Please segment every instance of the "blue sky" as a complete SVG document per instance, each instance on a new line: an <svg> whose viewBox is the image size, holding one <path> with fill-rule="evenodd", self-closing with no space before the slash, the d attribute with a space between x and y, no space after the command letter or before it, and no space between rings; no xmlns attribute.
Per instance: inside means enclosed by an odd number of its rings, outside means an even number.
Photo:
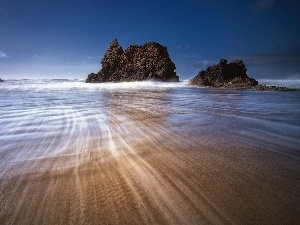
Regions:
<svg viewBox="0 0 300 225"><path fill-rule="evenodd" d="M255 78L298 78L300 74L300 1L258 0L251 1L189 0L116 1L116 0L103 1L26 0L0 0L0 75L1 79L20 78L78 78L85 79L90 72L98 72L101 67L100 62L110 42L116 38L125 50L131 43L142 44L151 41L155 41L167 46L170 56L177 68L177 72L183 80L193 77L201 70L212 64L217 63L222 57L230 60L243 59L248 69L248 75Z"/></svg>

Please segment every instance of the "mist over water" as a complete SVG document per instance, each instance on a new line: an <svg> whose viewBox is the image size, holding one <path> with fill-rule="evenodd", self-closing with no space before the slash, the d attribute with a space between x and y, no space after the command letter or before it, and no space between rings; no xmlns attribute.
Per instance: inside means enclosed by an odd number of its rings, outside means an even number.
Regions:
<svg viewBox="0 0 300 225"><path fill-rule="evenodd" d="M7 224L42 224L49 217L53 224L98 224L98 218L114 225L120 216L135 213L130 219L122 217L124 224L133 222L137 224L172 224L186 221L187 224L196 224L200 221L205 222L230 224L243 222L223 204L233 197L229 194L233 183L253 182L253 188L243 189L250 197L256 193L263 195L270 192L270 187L259 184L263 178L272 187L266 205L250 207L254 214L262 207L279 206L264 220L269 221L277 213L285 210L284 205L299 201L299 185L294 178L300 174L300 91L290 92L242 90L222 90L210 88L189 86L186 82L172 83L146 82L91 84L86 83L82 80L9 80L0 84L0 220ZM297 203L289 213L297 213L300 207ZM233 204L243 210L237 201ZM120 207L116 205L115 201L120 201ZM283 188L273 188L275 184ZM189 167L190 175L185 174ZM109 213L104 211L107 205Z"/></svg>

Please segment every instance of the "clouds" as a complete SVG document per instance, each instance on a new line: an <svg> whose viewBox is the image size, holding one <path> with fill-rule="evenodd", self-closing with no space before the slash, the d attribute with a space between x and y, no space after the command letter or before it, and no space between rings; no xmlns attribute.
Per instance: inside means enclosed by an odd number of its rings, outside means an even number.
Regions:
<svg viewBox="0 0 300 225"><path fill-rule="evenodd" d="M196 62L193 66L195 69L205 69L207 67L211 64L212 64L212 61L208 60L204 60Z"/></svg>
<svg viewBox="0 0 300 225"><path fill-rule="evenodd" d="M7 58L8 56L5 52L1 51L0 52L0 58Z"/></svg>
<svg viewBox="0 0 300 225"><path fill-rule="evenodd" d="M270 7L274 5L275 1L276 0L260 0L258 1L253 4L253 7L256 12L260 12L268 10Z"/></svg>
<svg viewBox="0 0 300 225"><path fill-rule="evenodd" d="M204 60L193 61L188 64L182 65L181 68L184 72L184 74L186 78L189 77L189 78L193 77L199 73L201 71L207 69L208 66L215 64L215 61L211 60L204 59Z"/></svg>
<svg viewBox="0 0 300 225"><path fill-rule="evenodd" d="M272 65L276 64L289 63L297 65L300 65L300 51L296 50L295 51L291 51L282 53L266 54L261 54L253 55L243 56L243 58L248 64L253 65Z"/></svg>
<svg viewBox="0 0 300 225"><path fill-rule="evenodd" d="M278 78L287 79L298 78L300 75L300 48L295 47L292 49L288 49L283 52L261 54L243 55L224 55L224 59L225 58L230 62L238 59L242 59L245 63L249 76L257 79L261 78L265 78L280 79ZM203 56L197 55L186 55L184 56L188 61L190 65L185 67L185 73L189 76L194 76L202 70L205 70L207 67L217 63L221 59L213 57L207 58L203 58Z"/></svg>
<svg viewBox="0 0 300 225"><path fill-rule="evenodd" d="M299 77L300 73L300 50L296 49L280 53L267 54L245 55L247 56L235 57L238 58L243 59L246 65L253 77L258 78L288 78Z"/></svg>

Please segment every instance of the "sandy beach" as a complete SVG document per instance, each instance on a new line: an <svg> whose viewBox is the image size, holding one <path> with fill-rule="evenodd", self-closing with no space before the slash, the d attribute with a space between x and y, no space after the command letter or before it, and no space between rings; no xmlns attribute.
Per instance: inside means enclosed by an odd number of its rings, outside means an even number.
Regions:
<svg viewBox="0 0 300 225"><path fill-rule="evenodd" d="M139 133L153 125L156 119L146 119L141 123L152 122L134 133L120 135L120 127L114 130L113 138L103 142L91 144L89 151L62 157L44 158L25 162L9 170L12 175L1 181L1 224L295 224L300 221L299 186L299 175L297 171L299 160L277 152L254 148L241 148L233 145L218 147L207 144L198 139L172 133L172 139L168 138L168 133L160 132L166 136L140 137ZM99 143L104 151L99 152ZM201 137L205 139L210 137Z"/></svg>
<svg viewBox="0 0 300 225"><path fill-rule="evenodd" d="M176 106L177 113L168 114L173 105L160 104L160 102L168 103L167 93L159 94L146 91L148 105L144 108L139 104L144 94L134 95L130 91L125 94L121 92L106 93L106 106L92 107L93 113L84 106L71 109L64 104L56 109L52 108L48 111L42 111L43 117L32 115L28 120L31 125L24 124L25 117L9 114L18 125L2 131L2 143L6 144L1 152L0 207L0 224L38 225L43 224L298 224L300 220L299 147L297 127L278 123L276 127L258 120L227 114L201 112L179 113L178 102ZM13 132L18 142L5 142L5 137L10 140ZM105 114L94 111L105 108ZM130 96L122 100L123 95Z"/></svg>

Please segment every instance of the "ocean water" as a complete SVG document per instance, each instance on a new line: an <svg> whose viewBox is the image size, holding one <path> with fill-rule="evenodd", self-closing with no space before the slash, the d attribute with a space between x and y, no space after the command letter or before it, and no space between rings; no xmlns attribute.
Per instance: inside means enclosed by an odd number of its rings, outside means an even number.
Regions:
<svg viewBox="0 0 300 225"><path fill-rule="evenodd" d="M221 90L210 88L189 86L187 82L169 83L142 82L101 84L88 84L81 80L8 80L0 85L0 148L1 163L26 161L41 158L76 154L81 151L89 151L90 145L94 140L103 141L103 139L113 146L114 135L131 135L130 132L138 132L141 137L155 135L165 131L194 135L212 136L209 139L211 143L217 144L230 139L236 139L235 142L245 142L249 144L268 144L274 146L274 151L281 146L282 153L300 158L300 92L257 91L249 90ZM151 118L159 118L159 129L139 130L141 127L136 127L134 122ZM122 125L116 127L114 122Z"/></svg>
<svg viewBox="0 0 300 225"><path fill-rule="evenodd" d="M222 155L232 162L238 163L239 156L243 157L243 166L247 166L247 157L259 157L260 162L255 168L261 168L268 160L269 155L280 157L275 175L269 176L276 180L287 176L291 185L287 191L298 204L291 212L299 210L299 196L294 190L300 189L295 183L300 172L300 91L287 92L244 90L225 90L203 87L188 86L187 82L171 83L140 82L100 84L88 84L81 80L58 80L8 80L0 84L0 200L0 217L8 224L14 224L18 217L25 219L31 225L30 214L25 207L31 201L38 206L42 202L26 199L26 192L30 191L30 186L22 189L21 181L15 177L25 177L29 174L34 174L75 169L74 175L78 173L78 165L84 164L88 158L92 158L97 154L97 160L109 160L109 156L119 159L137 154L136 150L145 145L150 147L155 152L170 151L174 148L184 151L190 149L200 152L204 149L218 149L218 156ZM169 208L174 215L184 211L177 211L170 206L177 203L167 198L168 192L158 192L158 196ZM129 161L132 168L127 171L136 171L138 166L145 165L144 159L138 158L140 162ZM148 167L142 171L151 177L155 173ZM160 182L153 178L150 186ZM18 195L22 195L23 203L18 199ZM38 213L40 221L45 218ZM269 175L275 168L267 170ZM81 193L78 202L82 202ZM260 159L261 153L266 158ZM50 184L55 186L55 181ZM243 149L247 150L247 156ZM294 82L291 86L296 87Z"/></svg>

